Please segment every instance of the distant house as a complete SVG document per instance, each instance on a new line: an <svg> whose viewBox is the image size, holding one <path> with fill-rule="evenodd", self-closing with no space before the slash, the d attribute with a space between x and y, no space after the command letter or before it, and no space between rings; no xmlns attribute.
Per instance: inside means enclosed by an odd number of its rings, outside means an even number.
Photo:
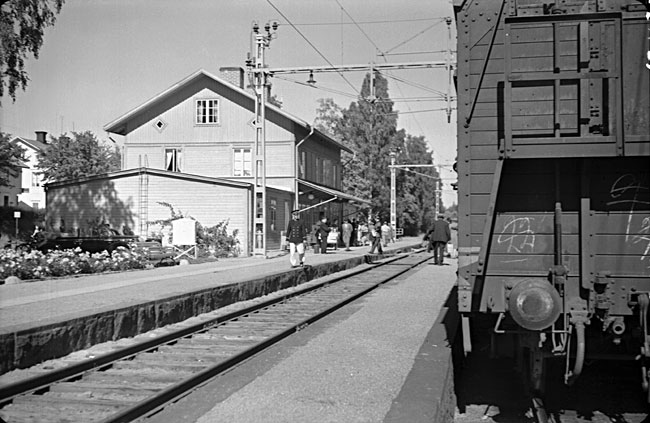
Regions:
<svg viewBox="0 0 650 423"><path fill-rule="evenodd" d="M37 153L46 148L46 132L36 131L37 140L20 137L13 138L10 142L18 145L24 149L27 160L25 162L20 175L13 187L13 195L2 194L3 205L8 206L16 206L23 209L30 209L37 210L45 207L46 201L42 175L38 173L37 167L38 163ZM17 196L17 200L14 196Z"/></svg>
<svg viewBox="0 0 650 423"><path fill-rule="evenodd" d="M178 180L185 180L185 184L168 190L157 190L154 196L143 181L137 194L125 202L138 225L135 232L145 236L149 230L145 222L152 221L150 206L162 201L190 214L199 209L213 210L212 221L246 219L248 223L247 243L252 240L251 226L254 210L250 207L222 208L222 203L230 200L218 194L229 183L238 183L238 188L251 194L253 185L253 155L256 133L254 120L255 97L244 89L244 71L239 68L223 68L221 77L199 70L146 102L106 125L104 130L124 137L122 151L123 171L157 171L156 175L168 179L175 173ZM351 151L336 140L312 127L306 122L268 103L266 109L266 206L267 249L280 248L281 233L286 227L291 211L296 205L305 211L302 218L309 224L314 223L320 215L327 215L332 222L343 219L344 215L368 204L365 200L341 193L341 151ZM204 178L204 183L196 183L196 178ZM125 200L118 189L117 198ZM52 204L48 190L48 206ZM58 184L47 189L59 189ZM108 174L109 179L118 176Z"/></svg>
<svg viewBox="0 0 650 423"><path fill-rule="evenodd" d="M5 186L0 186L0 197L1 205L5 207L15 207L16 209L19 202L19 196L21 192L21 172L18 172L13 176L7 172L5 176L9 184Z"/></svg>

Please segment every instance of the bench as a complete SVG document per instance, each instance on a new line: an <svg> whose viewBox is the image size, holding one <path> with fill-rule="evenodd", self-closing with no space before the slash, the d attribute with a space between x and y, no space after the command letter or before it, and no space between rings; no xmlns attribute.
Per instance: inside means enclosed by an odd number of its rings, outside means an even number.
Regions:
<svg viewBox="0 0 650 423"><path fill-rule="evenodd" d="M148 241L144 242L136 242L134 250L139 252L146 256L149 261L158 261L154 265L155 267L176 265L177 263L174 258L175 254L171 248L164 248L158 241Z"/></svg>

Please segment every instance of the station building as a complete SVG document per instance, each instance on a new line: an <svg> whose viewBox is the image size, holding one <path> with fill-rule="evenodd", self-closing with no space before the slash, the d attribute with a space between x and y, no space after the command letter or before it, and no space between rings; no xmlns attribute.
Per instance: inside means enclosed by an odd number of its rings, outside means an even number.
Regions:
<svg viewBox="0 0 650 423"><path fill-rule="evenodd" d="M61 181L47 185L48 222L64 221L68 230L79 232L90 222L102 220L116 229L129 228L137 235L148 237L157 229L151 222L169 217L169 205L209 227L228 220L228 231L237 230L243 254L252 252L254 213L259 212L253 203L253 157L256 139L255 112L255 97L244 88L244 71L240 68L223 68L219 77L204 70L199 70L137 107L104 126L106 132L123 136L122 171L71 181ZM267 102L266 109L266 243L268 251L281 248L282 235L296 203L308 227L316 223L321 215L327 216L332 223L339 223L370 205L366 200L345 194L341 191L342 151L352 152L346 146L302 120Z"/></svg>

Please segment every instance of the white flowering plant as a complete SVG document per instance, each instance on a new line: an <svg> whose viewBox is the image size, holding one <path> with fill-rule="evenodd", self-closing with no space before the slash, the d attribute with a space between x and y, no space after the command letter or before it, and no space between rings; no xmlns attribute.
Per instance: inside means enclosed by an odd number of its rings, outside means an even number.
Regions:
<svg viewBox="0 0 650 423"><path fill-rule="evenodd" d="M15 276L23 280L37 280L52 277L57 277L81 274L88 274L112 271L122 271L132 269L144 269L148 263L147 257L139 252L120 247L110 253L104 252L91 254L78 248L65 250L53 250L46 253L42 253L36 250L26 251L7 249L0 250L0 281L4 281L8 276Z"/></svg>

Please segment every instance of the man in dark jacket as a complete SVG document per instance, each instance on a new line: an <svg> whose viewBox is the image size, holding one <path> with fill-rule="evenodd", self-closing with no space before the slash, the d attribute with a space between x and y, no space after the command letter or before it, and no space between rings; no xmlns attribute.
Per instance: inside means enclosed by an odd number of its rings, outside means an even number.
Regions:
<svg viewBox="0 0 650 423"><path fill-rule="evenodd" d="M299 213L297 209L292 212L292 218L287 227L286 237L289 243L290 255L290 262L292 267L303 266L304 264L306 230L303 223L299 219ZM299 257L296 260L296 251Z"/></svg>
<svg viewBox="0 0 650 423"><path fill-rule="evenodd" d="M326 254L327 246L327 240L329 233L331 229L327 223L327 217L323 216L317 230L317 238L320 243L320 254Z"/></svg>
<svg viewBox="0 0 650 423"><path fill-rule="evenodd" d="M444 260L444 253L446 245L451 239L451 233L449 224L440 215L434 223L432 229L429 233L429 242L433 244L434 263L437 265L442 265Z"/></svg>

